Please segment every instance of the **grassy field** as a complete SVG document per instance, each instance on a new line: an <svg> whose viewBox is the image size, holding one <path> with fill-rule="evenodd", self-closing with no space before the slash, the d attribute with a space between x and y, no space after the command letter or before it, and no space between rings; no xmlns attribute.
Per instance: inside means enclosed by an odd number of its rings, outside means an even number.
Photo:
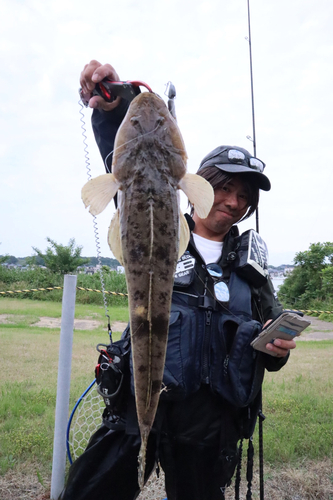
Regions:
<svg viewBox="0 0 333 500"><path fill-rule="evenodd" d="M59 336L60 328L42 328L31 326L41 317L61 318L61 303L0 298L0 315L11 315L6 319L11 322L0 325L0 342L1 346L0 359L1 367L0 390L0 474L5 473L9 468L38 463L39 471L42 475L48 474L51 468L58 362ZM94 377L94 367L97 361L96 345L100 342L107 343L108 337L103 307L96 305L85 305L77 304L75 318L97 320L102 322L103 326L92 330L74 330L70 408ZM112 308L111 321L127 322L128 316L127 307ZM114 340L120 337L120 332L114 332Z"/></svg>
<svg viewBox="0 0 333 500"><path fill-rule="evenodd" d="M287 462L295 464L304 459L320 459L333 456L333 341L308 341L306 342L298 342L296 350L291 353L290 359L285 367L277 373L266 373L264 388L264 413L268 416L265 422L266 458L271 464L285 463Z"/></svg>
<svg viewBox="0 0 333 500"><path fill-rule="evenodd" d="M9 323L0 324L0 356L1 370L0 389L1 393L0 408L0 473L9 477L11 473L25 471L35 474L41 484L49 481L51 469L60 328L42 328L33 326L40 317L61 318L61 303L24 300L0 297L0 315L10 315L5 318ZM267 417L264 424L265 461L272 470L284 470L288 465L294 472L308 463L325 463L331 472L326 474L333 489L332 449L333 445L333 341L299 342L288 363L280 372L266 374L264 386L264 412ZM108 341L104 311L102 306L77 304L75 318L101 321L103 325L92 330L74 330L70 408L94 377L94 367L97 360L96 343ZM111 321L126 322L128 318L127 307L112 307L110 311ZM316 496L312 498L333 498L333 496Z"/></svg>

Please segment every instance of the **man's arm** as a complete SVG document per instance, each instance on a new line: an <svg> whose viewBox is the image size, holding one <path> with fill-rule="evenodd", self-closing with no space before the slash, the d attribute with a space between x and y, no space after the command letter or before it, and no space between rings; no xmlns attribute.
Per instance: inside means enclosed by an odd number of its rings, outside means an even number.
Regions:
<svg viewBox="0 0 333 500"><path fill-rule="evenodd" d="M296 348L296 344L294 340L288 340L276 339L273 344L270 343L266 345L267 349L277 354L276 357L268 354L264 354L265 358L265 366L268 371L277 371L285 365L289 357L290 350ZM260 297L260 304L261 314L264 320L264 326L266 326L283 311L283 307L278 300L271 280L268 278L267 284L262 287Z"/></svg>
<svg viewBox="0 0 333 500"><path fill-rule="evenodd" d="M112 159L116 134L128 109L129 103L122 98L119 105L111 111L106 111L98 109L94 109L92 116L92 125L95 139L104 162L105 166L107 172L111 172Z"/></svg>

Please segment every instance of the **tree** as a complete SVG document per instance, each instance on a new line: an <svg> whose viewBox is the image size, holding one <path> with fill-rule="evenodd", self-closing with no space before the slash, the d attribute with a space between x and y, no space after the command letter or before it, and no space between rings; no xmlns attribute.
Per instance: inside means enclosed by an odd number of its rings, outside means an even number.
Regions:
<svg viewBox="0 0 333 500"><path fill-rule="evenodd" d="M11 255L9 256L8 257L8 263L11 264L17 264L19 262L17 258L15 256Z"/></svg>
<svg viewBox="0 0 333 500"><path fill-rule="evenodd" d="M38 255L33 255L35 256L27 257L26 256L25 261L26 265L35 266L45 266L45 262L43 258Z"/></svg>
<svg viewBox="0 0 333 500"><path fill-rule="evenodd" d="M76 246L74 238L70 239L68 245L66 246L58 244L53 240L48 237L46 238L50 246L46 250L45 254L38 249L34 247L33 248L37 255L44 260L45 265L51 272L63 274L71 273L76 271L77 267L87 263L89 259L81 258L82 246Z"/></svg>
<svg viewBox="0 0 333 500"><path fill-rule="evenodd" d="M329 242L323 243L315 243L310 245L310 249L306 251L297 253L294 259L295 267L293 271L285 280L283 284L280 288L278 294L284 304L290 306L307 307L312 300L328 298L327 294L332 288L333 250L333 243Z"/></svg>
<svg viewBox="0 0 333 500"><path fill-rule="evenodd" d="M9 256L7 255L3 256L0 256L0 265L6 262L9 258ZM0 244L1 246L1 242Z"/></svg>

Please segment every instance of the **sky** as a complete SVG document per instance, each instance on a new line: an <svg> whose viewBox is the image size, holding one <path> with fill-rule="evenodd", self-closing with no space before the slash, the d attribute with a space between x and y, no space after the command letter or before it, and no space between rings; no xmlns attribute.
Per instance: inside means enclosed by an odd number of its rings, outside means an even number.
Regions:
<svg viewBox="0 0 333 500"><path fill-rule="evenodd" d="M92 216L84 209L80 192L87 179L78 95L80 71L92 58L114 66L122 80L144 80L162 97L169 80L176 86L176 113L188 154L188 172L195 173L202 158L218 145L238 145L253 152L252 121L247 6L247 0L140 0L100 0L96 4L83 0L0 0L0 49L2 70L0 76L0 166L0 253L20 257L34 255L33 246L46 251L48 237L65 246L73 237L85 256L97 255ZM265 174L271 179L272 191L260 193L259 230L269 249L269 261L271 265L292 264L295 253L308 249L311 243L333 241L332 206L333 150L333 3L329 0L251 0L251 28L257 156L266 163ZM84 109L91 173L93 177L104 173L104 167L92 134L90 125L91 109ZM115 208L111 204L97 219L102 257L112 256L107 244L107 230ZM253 217L239 226L242 231L256 227Z"/></svg>

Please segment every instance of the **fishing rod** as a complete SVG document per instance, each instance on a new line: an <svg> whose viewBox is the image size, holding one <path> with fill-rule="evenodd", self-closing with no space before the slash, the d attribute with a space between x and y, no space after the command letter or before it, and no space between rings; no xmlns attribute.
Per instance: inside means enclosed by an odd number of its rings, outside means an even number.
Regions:
<svg viewBox="0 0 333 500"><path fill-rule="evenodd" d="M255 158L256 156L256 139L255 122L254 99L253 71L252 58L252 46L251 33L250 10L250 0L247 0L248 20L248 36L247 38L249 46L250 71L251 93L252 115L252 125L253 135L252 139L253 147L253 152ZM263 447L263 421L265 418L262 412L262 408L260 406L259 413L259 478L260 500L264 500L264 484ZM259 234L259 210L257 206L255 213L256 223L256 230ZM251 140L251 138L247 137Z"/></svg>
<svg viewBox="0 0 333 500"><path fill-rule="evenodd" d="M254 157L256 157L256 141L255 122L254 99L253 71L252 58L252 47L251 34L250 11L250 2L251 1L247 0L248 20L248 37L245 37L248 42L249 46L250 70L251 93L252 113L252 133L253 137L247 136L247 137L253 144ZM255 213L256 219L256 230L259 234L259 213L258 206Z"/></svg>

